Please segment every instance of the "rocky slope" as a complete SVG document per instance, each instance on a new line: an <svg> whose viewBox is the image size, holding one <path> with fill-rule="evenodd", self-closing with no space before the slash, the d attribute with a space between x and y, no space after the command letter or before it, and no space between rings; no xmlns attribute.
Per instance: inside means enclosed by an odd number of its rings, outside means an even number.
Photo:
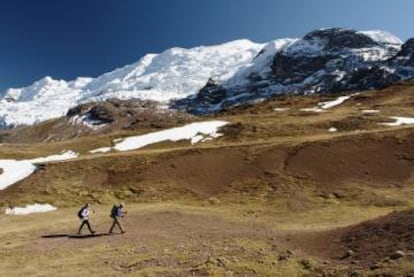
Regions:
<svg viewBox="0 0 414 277"><path fill-rule="evenodd" d="M188 111L197 114L213 113L228 108L286 93L307 94L362 90L385 87L414 77L414 39L409 40L404 44L394 36L384 31L359 31L335 28L312 31L300 39L281 39L262 44L252 42L248 40L239 40L215 46L203 46L190 49L174 48L167 50L160 54L148 54L135 63L94 78L81 78L68 82L47 77L26 88L10 89L3 93L0 103L0 127L4 128L22 125L29 125L65 115L69 109L84 103L115 98L126 100L150 100L159 102L162 108L169 107Z"/></svg>

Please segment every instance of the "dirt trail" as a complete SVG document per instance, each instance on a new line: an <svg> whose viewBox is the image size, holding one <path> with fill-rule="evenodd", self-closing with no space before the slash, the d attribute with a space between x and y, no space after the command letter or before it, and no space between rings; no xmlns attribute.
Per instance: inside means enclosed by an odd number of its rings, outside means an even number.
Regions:
<svg viewBox="0 0 414 277"><path fill-rule="evenodd" d="M103 211L91 217L91 223L98 232L98 236L88 236L85 228L83 237L79 237L74 234L78 226L76 220L70 218L72 214L67 211L57 211L58 215L49 214L34 216L28 220L42 223L37 228L33 226L28 230L21 230L13 234L3 235L1 245L4 250L0 255L0 271L7 272L7 276L19 276L29 271L34 265L40 276L49 276L54 272L53 276L77 276L85 270L91 276L115 276L121 274L140 276L147 272L159 273L163 276L210 276L215 272L220 275L225 272L242 270L236 266L241 263L246 264L245 270L253 272L251 276L265 276L256 269L259 260L277 255L278 251L285 250L276 230L255 221L241 221L235 217L231 220L207 210L197 209L191 211L167 206L155 207L153 211L133 208L123 222L128 233L121 235L100 235L106 232L110 225L110 219ZM55 224L52 220L55 215L66 219L64 223ZM270 260L265 262L270 264Z"/></svg>

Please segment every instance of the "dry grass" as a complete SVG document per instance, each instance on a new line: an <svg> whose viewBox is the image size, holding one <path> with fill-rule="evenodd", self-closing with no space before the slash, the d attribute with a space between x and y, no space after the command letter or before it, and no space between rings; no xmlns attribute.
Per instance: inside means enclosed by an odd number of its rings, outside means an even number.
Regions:
<svg viewBox="0 0 414 277"><path fill-rule="evenodd" d="M124 223L128 231L126 235L107 236L85 239L73 239L57 236L64 234L73 234L78 226L75 208L63 209L51 213L25 216L0 216L0 223L3 227L0 234L2 238L0 245L3 250L0 254L0 271L7 276L20 276L28 274L35 276L80 276L86 274L90 276L115 276L121 274L128 276L210 276L242 276L246 274L250 276L299 276L315 274L324 267L320 258L312 258L307 253L293 248L284 238L292 232L307 232L319 226L330 227L345 225L384 214L387 209L361 209L356 207L332 206L321 210L298 213L291 213L257 204L241 205L197 206L177 204L160 203L138 205L128 204L128 215ZM93 205L95 212L91 218L94 229L104 233L111 223L108 214L110 207ZM56 238L41 238L46 235L56 235ZM286 254L288 250L295 253L291 255Z"/></svg>
<svg viewBox="0 0 414 277"><path fill-rule="evenodd" d="M145 133L147 129L73 138L60 142L0 145L0 158L24 159L55 154L67 148L81 153L80 158L65 163L52 163L26 180L0 192L0 205L4 207L36 202L53 204L59 207L58 212L20 217L0 215L0 271L4 276L117 276L121 274L128 276L348 276L354 271L362 276L374 273L400 272L409 273L413 271L412 264L405 260L385 263L373 271L336 260L324 252L332 251L324 239L324 232L355 224L398 210L414 207L412 177L407 173L413 159L411 139L413 130L410 126L388 128L378 124L387 120L389 116L414 116L414 89L412 85L402 85L377 92L370 92L353 97L343 105L323 113L300 112L299 108L309 108L319 102L336 98L336 96L288 97L274 99L254 107L242 108L206 119L221 119L230 121L232 125L223 129L225 136L208 143L190 146L188 142L171 143L167 142L124 153L90 154L89 150L110 145L115 138ZM86 200L93 200L96 211L92 219L99 231L104 232L110 223L108 212L112 203L123 201L128 203L129 214L126 223L129 232L124 236L106 236L82 240L65 238L40 238L46 234L71 234L77 230L76 208ZM339 182L333 178L327 182L317 174L324 171L324 163L340 176L346 171L342 164L333 168L331 162L311 156L311 162L301 163L292 159L311 146L323 150L335 149L341 155L359 164L348 171L361 177ZM369 153L383 152L391 157L387 162L373 161L369 164L369 157L358 157L353 145L374 145L379 145ZM407 170L386 175L382 180L369 174L378 171L376 164L386 165L382 170L403 164ZM380 109L380 114L364 115L360 112L365 109ZM273 112L274 107L289 107L289 111ZM41 137L46 130L38 128L36 136ZM318 254L316 244L324 246L325 250ZM372 167L365 172L358 169L368 164ZM337 133L327 132L330 127L339 128ZM302 245L288 239L296 236ZM285 254L291 249L295 254ZM338 145L345 145L339 152ZM346 156L350 148L353 152ZM309 236L316 241L308 241Z"/></svg>

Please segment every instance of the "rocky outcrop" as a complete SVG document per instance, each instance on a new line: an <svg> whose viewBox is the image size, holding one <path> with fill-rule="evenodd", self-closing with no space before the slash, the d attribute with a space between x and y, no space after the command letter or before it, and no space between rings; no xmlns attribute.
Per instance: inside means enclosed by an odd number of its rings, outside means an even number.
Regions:
<svg viewBox="0 0 414 277"><path fill-rule="evenodd" d="M283 82L284 80L288 79L292 82L300 82L304 80L308 76L313 73L324 68L327 62L334 59L334 57L329 55L323 56L308 57L294 56L290 56L284 53L277 53L273 61L272 70L275 78Z"/></svg>
<svg viewBox="0 0 414 277"><path fill-rule="evenodd" d="M138 101L128 100L111 99L101 102L93 102L80 105L69 110L66 116L69 123L85 127L87 129L102 132L109 128L110 130L117 129L125 129L156 128L165 128L188 122L188 121L194 118L187 113L175 110L160 108L158 103L151 101Z"/></svg>
<svg viewBox="0 0 414 277"><path fill-rule="evenodd" d="M333 50L347 48L356 48L354 49L369 47L377 46L379 44L368 36L353 30L338 28L333 28L329 29L316 30L307 34L302 38L305 40L313 40L317 39L326 41L325 48L327 50Z"/></svg>
<svg viewBox="0 0 414 277"><path fill-rule="evenodd" d="M224 87L220 85L210 78L207 83L200 91L197 95L196 100L204 104L210 104L212 105L220 103L223 100L227 93Z"/></svg>
<svg viewBox="0 0 414 277"><path fill-rule="evenodd" d="M402 45L401 49L398 53L393 59L393 64L397 66L399 65L403 66L407 66L414 67L414 38L412 38Z"/></svg>

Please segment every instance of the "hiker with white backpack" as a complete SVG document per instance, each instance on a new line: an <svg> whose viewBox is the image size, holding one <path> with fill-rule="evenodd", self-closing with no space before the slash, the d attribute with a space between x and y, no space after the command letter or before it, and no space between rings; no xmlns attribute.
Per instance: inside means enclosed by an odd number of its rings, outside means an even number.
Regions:
<svg viewBox="0 0 414 277"><path fill-rule="evenodd" d="M89 201L79 210L78 215L79 219L80 217L81 223L81 224L78 231L78 234L81 234L81 232L84 226L86 225L88 228L91 234L93 235L97 232L93 230L92 229L89 222L90 206L91 206Z"/></svg>

